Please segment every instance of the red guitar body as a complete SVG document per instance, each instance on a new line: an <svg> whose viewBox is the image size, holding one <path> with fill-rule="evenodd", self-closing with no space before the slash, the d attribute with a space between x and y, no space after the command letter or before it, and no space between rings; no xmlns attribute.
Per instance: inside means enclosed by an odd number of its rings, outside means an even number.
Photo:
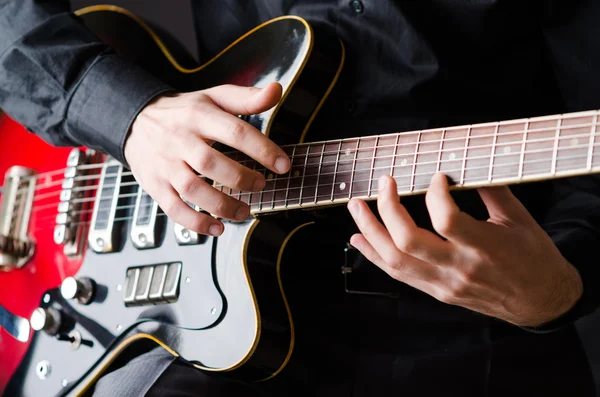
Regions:
<svg viewBox="0 0 600 397"><path fill-rule="evenodd" d="M0 305L13 314L28 319L33 311L39 304L45 291L58 286L64 278L74 275L81 265L83 257L67 258L63 253L63 247L54 243L53 233L57 211L58 195L61 185L43 190L44 196L48 193L48 198L34 201L33 211L29 227L29 235L35 242L35 253L29 262L20 269L4 272L0 271ZM57 148L49 145L0 112L0 173L2 177L10 167L17 165L35 169L37 173L65 169L68 154L72 148ZM0 327L0 395L25 354L30 344L31 336L28 342L20 342ZM37 184L44 183L42 178Z"/></svg>

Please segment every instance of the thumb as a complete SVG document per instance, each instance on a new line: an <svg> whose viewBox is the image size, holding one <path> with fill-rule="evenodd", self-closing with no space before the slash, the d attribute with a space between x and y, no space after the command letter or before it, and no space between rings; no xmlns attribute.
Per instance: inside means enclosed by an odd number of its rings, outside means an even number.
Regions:
<svg viewBox="0 0 600 397"><path fill-rule="evenodd" d="M282 87L278 82L273 82L263 88L238 86L234 85L224 85L218 86L205 90L204 93L218 106L226 112L236 115L249 115L261 113L271 108L277 104L281 98L282 94Z"/></svg>
<svg viewBox="0 0 600 397"><path fill-rule="evenodd" d="M512 224L519 224L528 223L534 220L527 210L519 200L512 193L508 186L496 186L492 187L479 188L478 192L483 202L486 207L490 217L490 221L495 223Z"/></svg>

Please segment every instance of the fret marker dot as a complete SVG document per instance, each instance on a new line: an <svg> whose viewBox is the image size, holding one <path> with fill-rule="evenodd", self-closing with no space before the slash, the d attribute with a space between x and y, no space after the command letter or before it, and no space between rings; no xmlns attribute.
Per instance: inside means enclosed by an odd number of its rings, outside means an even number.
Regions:
<svg viewBox="0 0 600 397"><path fill-rule="evenodd" d="M341 182L339 186L340 190L343 190L341 191L345 190L346 186L346 183L345 182Z"/></svg>
<svg viewBox="0 0 600 397"><path fill-rule="evenodd" d="M506 154L511 152L511 148L508 146L507 146L503 148L503 152Z"/></svg>
<svg viewBox="0 0 600 397"><path fill-rule="evenodd" d="M272 179L273 179L273 174L269 173L271 174L268 174L266 179L269 181Z"/></svg>
<svg viewBox="0 0 600 397"><path fill-rule="evenodd" d="M351 152L351 151L350 149L346 149L345 151L345 155L348 156L350 156Z"/></svg>
<svg viewBox="0 0 600 397"><path fill-rule="evenodd" d="M294 170L293 176L295 177L299 177L300 175L300 171L296 170L295 172Z"/></svg>
<svg viewBox="0 0 600 397"><path fill-rule="evenodd" d="M579 144L579 139L577 138L575 138L571 140L571 145L574 146L575 146Z"/></svg>
<svg viewBox="0 0 600 397"><path fill-rule="evenodd" d="M407 160L406 158L401 161L401 166L406 166L407 164Z"/></svg>
<svg viewBox="0 0 600 397"><path fill-rule="evenodd" d="M451 153L449 156L450 161L451 160L454 160L456 158L456 154L455 153Z"/></svg>

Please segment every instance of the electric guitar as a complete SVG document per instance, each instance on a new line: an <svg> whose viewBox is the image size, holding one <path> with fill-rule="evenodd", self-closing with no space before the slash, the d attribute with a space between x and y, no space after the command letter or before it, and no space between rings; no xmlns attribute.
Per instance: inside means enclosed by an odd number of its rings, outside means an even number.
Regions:
<svg viewBox="0 0 600 397"><path fill-rule="evenodd" d="M323 208L345 203L352 197L377 198L377 180L382 174L395 177L400 195L424 194L434 173L441 171L450 177L455 189L525 182L595 173L600 167L597 111L320 142L302 143L312 121L334 85L343 67L344 49L338 38L295 16L278 17L250 31L201 67L184 67L146 24L122 8L98 5L77 12L100 39L112 45L122 55L141 65L183 92L227 83L262 86L276 80L283 85L283 99L274 109L244 119L284 147L293 162L289 173L275 176L240 152L226 151L228 156L266 174L267 184L261 193L240 192L215 183L214 187L249 204L252 216L245 222L227 223L222 237L202 237L172 222L137 184L129 171L116 161L79 148L71 150L58 171L35 173L28 169L9 172L4 183L0 219L21 219L0 230L0 237L10 236L13 246L24 247L3 262L9 278L40 264L43 249L68 268L44 283L49 289L42 295L38 289L21 311L2 305L28 319L35 332L29 345L19 345L27 352L16 372L14 366L0 367L12 375L6 394L30 396L49 395L84 395L99 376L122 359L158 345L187 360L199 370L255 381L273 378L286 366L293 352L295 333L292 313L285 294L285 280L282 276L287 243L300 231L315 224L294 210ZM51 229L37 230L35 222L41 198L54 197ZM60 253L40 244L51 239L61 248ZM20 296L29 288L21 284L10 291Z"/></svg>

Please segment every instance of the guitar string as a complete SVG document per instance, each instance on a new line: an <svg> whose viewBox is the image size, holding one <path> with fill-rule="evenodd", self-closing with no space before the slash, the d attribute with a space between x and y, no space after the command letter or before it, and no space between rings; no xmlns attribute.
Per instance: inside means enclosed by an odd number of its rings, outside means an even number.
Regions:
<svg viewBox="0 0 600 397"><path fill-rule="evenodd" d="M390 164L372 168L358 169L358 168L353 171L340 171L336 172L286 176L282 175L280 181L306 179L319 176L334 176L343 175L351 173L385 170L394 170L412 166L414 163L396 164L395 157ZM495 154L484 155L467 158L468 161L485 160L513 156L518 156L520 153L499 153ZM134 186L138 185L137 181L114 184L103 185L103 188ZM100 184L95 184L72 189L73 192L90 191L96 189ZM589 149L589 144L567 147L563 147L562 151L571 150ZM521 165L521 161L516 163L505 163L493 164L493 168ZM44 197L36 197L35 201L61 195L59 190L45 195ZM571 160L575 158L583 158L584 156L558 156L556 161L562 161ZM438 160L426 162L417 162L417 167L421 166L438 165ZM465 170L466 172L478 169L489 169L489 162L484 166L478 167L468 166ZM554 151L554 148L547 148L529 152L528 154L542 153ZM552 161L552 159L543 159L539 160L526 160L523 164L531 164L534 162L541 162ZM230 188L224 185L215 183L211 186L217 189L226 188L232 190L239 190ZM263 193L277 192L286 190L286 188L278 188L280 189L262 190ZM451 161L462 161L462 157L450 160L444 160L447 164ZM462 167L461 168L441 171L445 172L462 171ZM363 158L363 163L372 161L367 158ZM422 175L415 171L414 176L417 177ZM347 164L355 163L354 161L348 160ZM412 173L406 175L406 177L412 177ZM270 179L266 183L275 183ZM309 188L314 187L319 185L306 186ZM249 194L252 192L242 192L242 194ZM598 142L594 147L600 146ZM387 156L388 159L393 156ZM354 182L363 182L359 180ZM584 155L587 158L588 154Z"/></svg>
<svg viewBox="0 0 600 397"><path fill-rule="evenodd" d="M329 161L312 164L310 166L346 165L358 162L372 162L372 157L370 154L367 158L358 158L353 160L333 161ZM494 147L496 150L500 147L523 146L522 142L506 142L503 143L469 146L467 150L480 150ZM552 139L538 139L525 143L528 144L549 142L571 139L587 138L591 135L588 133L561 137ZM372 147L363 151L369 153L373 152L377 161L386 160L393 157L394 162L399 157L415 157L414 154L401 154L381 156L377 156L374 152L382 149ZM446 152L459 152L464 150L464 148L442 148L441 150L417 151L416 156L421 156L431 154L438 154ZM466 159L468 161L492 157L498 157L516 155L521 152L513 153L497 153L495 149L494 153L484 156L479 156L469 157L468 152ZM42 200L49 197L60 194L60 190L45 194L35 194L34 201ZM101 175L88 175L72 178L77 181L101 179ZM75 191L91 190L100 184L94 184L75 188L70 190ZM560 147L556 148L558 152L577 148L589 147L589 143L588 145ZM528 150L526 146L525 151L525 155L547 151L552 149L532 149ZM417 166L436 163L439 161L432 161L430 162L417 162ZM299 154L296 158L301 159L312 154ZM57 181L47 188L60 185L63 181ZM266 173L267 168L257 168L256 170L260 172ZM127 177L133 173L125 171L120 174ZM348 156L353 153L352 149L344 152ZM444 159L443 162L455 161L460 159ZM213 187L219 188L226 185L218 184L214 184ZM119 174L105 174L105 177L117 176ZM117 185L104 185L104 187L111 187ZM294 167L300 166L292 164L292 172ZM285 175L281 175L281 179L286 179ZM388 148L394 148L394 145L389 145ZM128 186L124 183L119 186ZM339 150L336 154L342 154ZM313 175L305 175L306 178ZM28 188L21 188L26 191Z"/></svg>
<svg viewBox="0 0 600 397"><path fill-rule="evenodd" d="M300 196L292 198L291 200L298 200L298 203L289 203L290 199L277 199L276 193L282 189L266 191L266 193L273 192L273 199L256 202L251 202L251 197L249 196L249 202L243 201L253 209L263 210L261 208L268 208L262 204L270 205L272 209L278 203L282 203L284 208L290 205L316 204L319 200L304 202ZM352 196L361 195L369 192L369 189L359 190L349 189L348 192L344 192L342 197L338 197L342 191L333 194L333 200L348 199ZM332 189L322 194L330 197L334 186L333 182L319 186L313 185L303 187L311 192L314 187L317 199L322 196L318 194L318 187L330 187ZM428 187L429 183L415 183L414 185L409 183L404 185L397 185L398 192L409 192L418 186ZM467 183L484 181L488 179L481 177L470 177L466 176L464 182ZM514 172L494 174L495 179L501 179L507 177L514 177ZM117 206L115 210L131 209L135 208L135 204L127 205ZM78 214L88 214L94 211L93 209L82 210L74 211L73 215ZM427 176L429 181L436 172L424 172L416 176ZM39 222L50 220L55 218L55 216L51 216L38 219ZM373 179L363 179L355 181L357 185L363 182L371 182ZM401 176L393 176L397 182L402 178L406 178L411 175L405 175ZM77 203L95 201L95 198L86 198ZM121 197L135 197L137 193L118 196ZM525 175L525 177L534 177L545 173L536 173L531 175ZM153 205L153 203L149 203L140 206L140 208L146 208ZM534 160L525 163L538 163L548 160ZM461 171L461 169L446 170L445 172L450 172ZM294 186L288 190L300 189L300 186ZM482 170L489 168L486 166L476 167ZM331 202L332 199L326 199L319 202ZM574 158L583 158L587 156L571 156ZM511 163L510 166L520 165L520 163ZM248 195L252 193L242 192L242 195ZM253 205L258 205L258 208L254 208ZM131 219L134 217L122 218L125 219ZM52 208L57 208L54 203ZM371 197L368 194L363 197ZM255 192L251 194L257 194L260 192Z"/></svg>
<svg viewBox="0 0 600 397"><path fill-rule="evenodd" d="M280 209L283 210L291 205L299 209L303 207L319 204L326 205L330 203L349 201L351 197L363 199L372 198L378 194L368 195L369 189L353 190L345 194L342 198L334 194L333 200L329 198L315 201L303 202L301 197L289 199L267 200L250 204L252 212L260 214L261 211L266 212L270 209L276 210ZM399 195L408 195L417 187L421 187L421 183L413 185L409 183L404 185L398 185L397 190ZM465 177L463 185L469 183L482 181L487 179L476 177ZM114 223L127 221L133 219L133 216L125 216L113 219ZM55 227L55 225L45 225L40 227L34 228L34 231L46 230ZM86 225L91 224L91 220L87 221L74 222L69 225L73 226ZM514 176L513 172L496 175L497 179ZM157 213L156 216L168 216L164 213ZM525 177L534 177L539 174L525 175ZM425 175L433 176L436 172L433 172ZM426 188L428 184L422 184L422 188ZM283 207L275 203L283 202ZM368 182L369 180L356 181L359 182ZM44 220L49 220L54 217L48 217ZM330 197L330 192L328 192L326 197ZM289 201L298 201L290 204ZM133 206L128 206L130 211ZM585 156L573 156L582 158ZM251 206L257 204L256 208ZM266 204L271 206L260 206ZM294 187L295 190L301 187ZM512 165L517 165L517 162ZM394 177L395 180L399 177Z"/></svg>
<svg viewBox="0 0 600 397"><path fill-rule="evenodd" d="M341 144L339 143L353 143L381 138L394 138L398 136L406 136L419 133L419 131L405 132L377 135L373 136L339 139L328 141L315 142L282 146L282 148L295 148L306 146L308 152L297 156L320 156L322 152L316 153L310 153L310 146L326 145L329 143ZM499 136L519 135L527 132L528 136L534 133L541 132L554 132L558 129L561 132L565 130L594 127L600 126L600 121L575 125L571 125L514 131L500 132L496 131L492 134L473 136L470 138L477 139ZM435 140L399 143L394 145L379 145L368 147L358 147L358 149L336 150L322 153L326 155L341 153L341 152L368 151L407 146L411 147L417 144L431 144L436 143L466 140L466 136L464 137L446 138ZM427 135L454 129L455 130L485 128L489 128L493 126L483 126L473 125L471 126L449 127L450 128L428 130L422 131ZM525 143L560 140L561 139L574 138L574 136L563 136L534 140L530 140L526 136ZM62 169L35 175L29 178L38 178L47 177L51 175L57 175L72 167L67 167ZM87 164L76 166L77 170L86 170L103 168L106 164ZM224 153L226 155L244 155L242 152L236 151ZM240 164L256 162L252 159L239 160ZM36 190L52 187L52 186L36 186ZM580 135L582 136L591 136L591 131ZM62 180L55 182L54 186L58 185ZM131 171L126 171L127 175L131 175ZM491 145L482 145L483 148ZM599 131L594 131L595 136ZM517 142L523 143L522 139ZM28 178L23 178L24 182Z"/></svg>

